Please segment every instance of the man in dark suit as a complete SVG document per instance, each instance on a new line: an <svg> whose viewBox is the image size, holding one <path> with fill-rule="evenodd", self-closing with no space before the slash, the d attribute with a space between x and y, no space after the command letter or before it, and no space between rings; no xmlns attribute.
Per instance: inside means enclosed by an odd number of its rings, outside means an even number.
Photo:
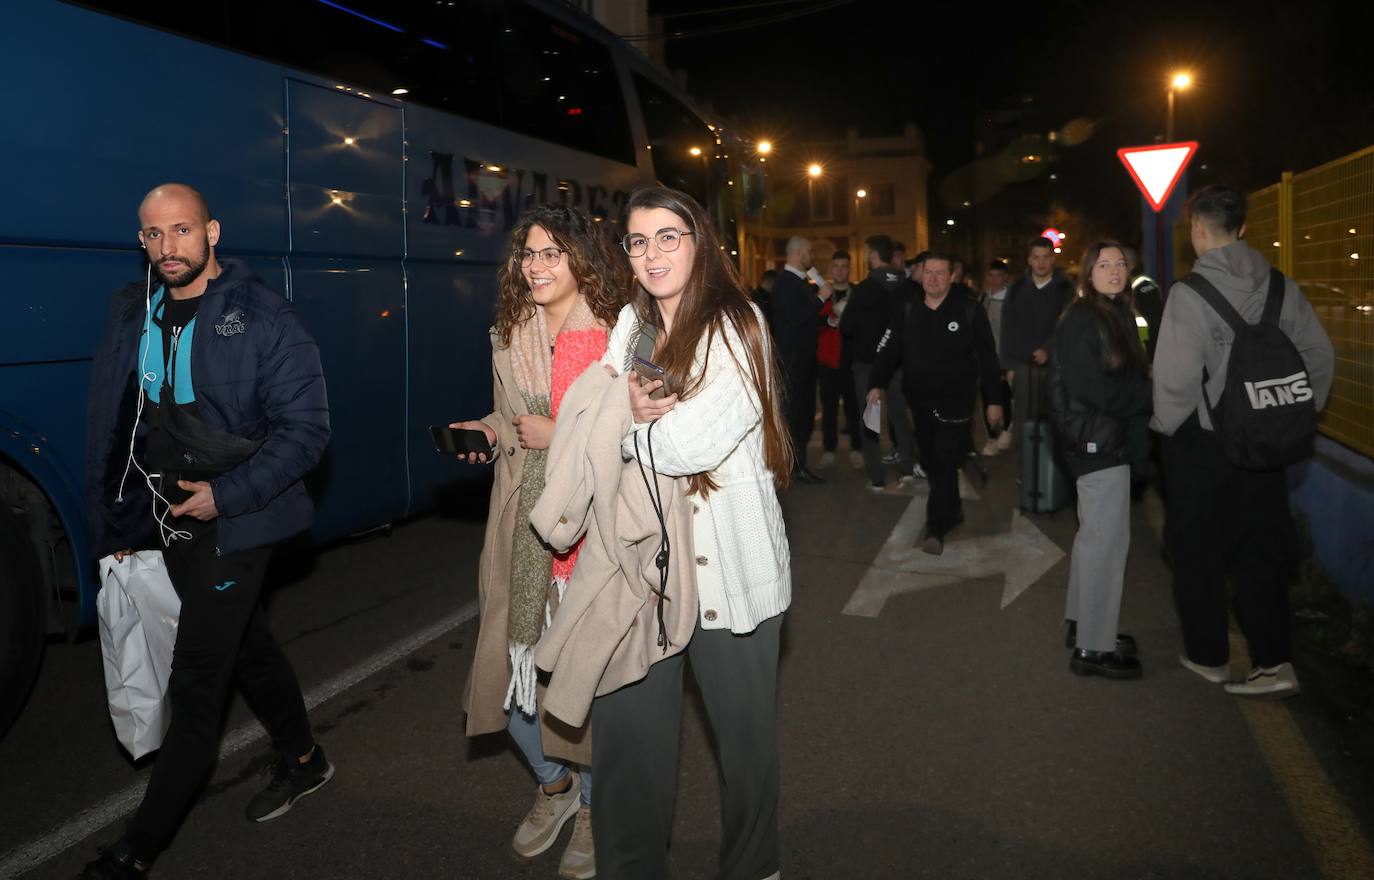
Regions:
<svg viewBox="0 0 1374 880"><path fill-rule="evenodd" d="M808 270L814 272L811 242L804 237L793 236L786 245L786 265L775 281L772 293L771 327L783 368L786 413L794 447L795 459L794 476L804 483L824 482L806 467L806 447L814 426L817 371L816 357L820 309L831 296L832 290L815 272L816 284L808 279Z"/></svg>

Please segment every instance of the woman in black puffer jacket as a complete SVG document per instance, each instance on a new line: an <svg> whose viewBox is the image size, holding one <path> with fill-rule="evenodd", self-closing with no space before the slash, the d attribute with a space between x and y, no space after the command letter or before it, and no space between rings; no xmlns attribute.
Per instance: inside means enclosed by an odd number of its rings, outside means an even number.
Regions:
<svg viewBox="0 0 1374 880"><path fill-rule="evenodd" d="M1144 459L1148 447L1147 422L1151 405L1151 392L1144 352L1138 337L1128 289L1129 269L1122 246L1114 242L1099 242L1088 248L1083 260L1084 292L1065 309L1055 334L1050 399L1064 460L1076 479L1080 527L1073 546L1066 615L1073 654L1069 668L1077 674L1137 679L1142 673L1134 639L1117 631L1125 567L1130 537L1130 475L1132 463Z"/></svg>

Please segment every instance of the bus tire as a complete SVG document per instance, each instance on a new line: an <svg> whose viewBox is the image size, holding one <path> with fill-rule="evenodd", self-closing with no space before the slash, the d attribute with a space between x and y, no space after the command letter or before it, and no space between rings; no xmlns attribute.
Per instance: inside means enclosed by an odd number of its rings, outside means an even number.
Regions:
<svg viewBox="0 0 1374 880"><path fill-rule="evenodd" d="M24 524L7 506L0 505L0 739L5 736L25 705L41 664L46 636L46 624L41 573Z"/></svg>

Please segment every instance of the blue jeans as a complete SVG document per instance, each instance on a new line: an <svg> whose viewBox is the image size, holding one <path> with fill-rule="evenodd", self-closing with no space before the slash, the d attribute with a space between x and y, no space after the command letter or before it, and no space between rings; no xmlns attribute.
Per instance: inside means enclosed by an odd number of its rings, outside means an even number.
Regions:
<svg viewBox="0 0 1374 880"><path fill-rule="evenodd" d="M536 716L526 715L514 706L509 714L507 729L511 737L533 771L540 786L551 786L561 781L570 771L566 765L546 758L543 751L541 726ZM581 783L580 801L583 806L590 806L592 791L592 775L589 768L584 767L580 769Z"/></svg>

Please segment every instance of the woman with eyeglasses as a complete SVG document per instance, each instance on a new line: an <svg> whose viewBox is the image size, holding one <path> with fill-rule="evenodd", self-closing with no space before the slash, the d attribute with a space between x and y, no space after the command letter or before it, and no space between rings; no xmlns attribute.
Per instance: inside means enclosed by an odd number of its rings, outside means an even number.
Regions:
<svg viewBox="0 0 1374 880"><path fill-rule="evenodd" d="M574 832L559 865L560 878L589 878L596 875L591 819L590 747L585 729L575 730L541 717L533 656L535 645L558 609L579 549L554 556L532 530L529 515L544 486L547 453L563 394L585 368L598 362L606 350L608 331L626 297L625 267L606 236L583 210L557 205L538 205L523 213L510 235L511 256L498 272L499 303L491 335L495 410L481 421L454 422L450 427L483 431L491 452L466 454L469 463L495 461L495 475L479 572L480 624L476 652L464 697L469 737L507 729L539 782L535 801L516 832L511 846L520 857L532 858L552 847L566 821L576 816ZM550 760L551 753L568 762Z"/></svg>
<svg viewBox="0 0 1374 880"><path fill-rule="evenodd" d="M792 454L767 325L723 251L708 214L688 195L665 188L644 188L631 195L623 246L636 277L630 302L621 311L602 363L627 374L634 425L622 442L622 453L665 476L686 477L692 512L693 550L685 558L674 548L668 564L691 566L697 583L696 627L686 650L651 664L647 677L593 702L593 762L597 769L597 809L593 816L600 878L660 880L667 875L667 850L676 788L684 661L689 658L715 735L723 780L722 839L718 877L728 880L761 880L779 876L778 817L779 783L776 700L780 629L791 596L790 555L777 493L792 471ZM630 368L639 336L646 326L654 331L653 363L664 370L668 394L654 400L665 380L642 381Z"/></svg>

